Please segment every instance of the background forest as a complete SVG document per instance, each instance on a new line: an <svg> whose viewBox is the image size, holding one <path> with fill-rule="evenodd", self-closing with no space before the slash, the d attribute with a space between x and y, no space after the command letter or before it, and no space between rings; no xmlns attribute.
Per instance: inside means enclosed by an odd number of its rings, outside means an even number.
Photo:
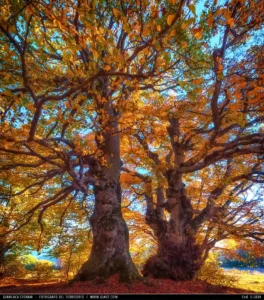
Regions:
<svg viewBox="0 0 264 300"><path fill-rule="evenodd" d="M264 72L264 42L263 38L264 4L262 0L198 0L139 0L135 1L93 0L6 0L0 2L0 251L0 277L30 278L44 281L48 279L81 281L104 280L116 274L121 282L133 282L142 276L182 281L201 279L215 284L230 285L231 280L220 267L263 267L264 215L263 185L264 181ZM37 260L32 251L43 252L57 261Z"/></svg>

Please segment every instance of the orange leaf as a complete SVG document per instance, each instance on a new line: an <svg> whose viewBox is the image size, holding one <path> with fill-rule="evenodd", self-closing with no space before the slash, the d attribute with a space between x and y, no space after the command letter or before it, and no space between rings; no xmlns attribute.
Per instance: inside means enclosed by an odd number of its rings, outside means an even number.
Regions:
<svg viewBox="0 0 264 300"><path fill-rule="evenodd" d="M234 25L234 20L235 19L231 18L226 22L231 26L229 27L233 27Z"/></svg>
<svg viewBox="0 0 264 300"><path fill-rule="evenodd" d="M171 25L174 18L174 15L169 15L167 19L167 24L170 26Z"/></svg>
<svg viewBox="0 0 264 300"><path fill-rule="evenodd" d="M118 17L119 13L119 11L115 8L113 8L113 13L115 17Z"/></svg>
<svg viewBox="0 0 264 300"><path fill-rule="evenodd" d="M111 67L108 65L107 64L104 68L104 70L109 71L111 70Z"/></svg>
<svg viewBox="0 0 264 300"><path fill-rule="evenodd" d="M202 36L203 32L202 31L198 31L193 35L198 39L200 39Z"/></svg>

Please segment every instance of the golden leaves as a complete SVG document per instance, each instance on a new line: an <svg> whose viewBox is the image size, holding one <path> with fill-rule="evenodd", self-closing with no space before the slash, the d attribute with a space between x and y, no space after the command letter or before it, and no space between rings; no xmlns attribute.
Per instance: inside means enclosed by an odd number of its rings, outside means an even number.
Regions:
<svg viewBox="0 0 264 300"><path fill-rule="evenodd" d="M240 84L240 88L242 88L242 89L246 87L247 86L247 82L244 82Z"/></svg>
<svg viewBox="0 0 264 300"><path fill-rule="evenodd" d="M98 51L92 48L91 49L91 50L95 59L98 59L99 55L99 53L97 52Z"/></svg>
<svg viewBox="0 0 264 300"><path fill-rule="evenodd" d="M196 39L201 39L201 38L203 34L203 32L201 28L195 28L194 30L193 28L194 37L195 35Z"/></svg>
<svg viewBox="0 0 264 300"><path fill-rule="evenodd" d="M170 26L172 23L174 19L174 15L169 15L167 19L167 24Z"/></svg>
<svg viewBox="0 0 264 300"><path fill-rule="evenodd" d="M2 92L4 93L3 94L8 97L12 97L13 95L11 91L7 90L6 90Z"/></svg>
<svg viewBox="0 0 264 300"><path fill-rule="evenodd" d="M183 50L184 49L187 48L188 44L187 42L183 42L182 45Z"/></svg>
<svg viewBox="0 0 264 300"><path fill-rule="evenodd" d="M106 65L104 68L105 71L110 71L111 70L111 66L110 65Z"/></svg>
<svg viewBox="0 0 264 300"><path fill-rule="evenodd" d="M97 95L97 100L99 103L103 103L102 104L107 102L107 99L106 98L99 95Z"/></svg>
<svg viewBox="0 0 264 300"><path fill-rule="evenodd" d="M141 183L141 180L139 178L128 173L121 173L120 180L121 182L127 184L125 185L130 186L132 184L137 184Z"/></svg>
<svg viewBox="0 0 264 300"><path fill-rule="evenodd" d="M230 27L233 27L234 25L234 18L230 18L230 20L229 18L227 22Z"/></svg>
<svg viewBox="0 0 264 300"><path fill-rule="evenodd" d="M196 79L192 80L193 84L199 85L204 82L204 78L198 78L200 79Z"/></svg>
<svg viewBox="0 0 264 300"><path fill-rule="evenodd" d="M194 4L192 4L188 5L188 6L192 13L196 16L196 8Z"/></svg>
<svg viewBox="0 0 264 300"><path fill-rule="evenodd" d="M113 9L113 13L116 18L118 17L120 13L118 9L114 8Z"/></svg>

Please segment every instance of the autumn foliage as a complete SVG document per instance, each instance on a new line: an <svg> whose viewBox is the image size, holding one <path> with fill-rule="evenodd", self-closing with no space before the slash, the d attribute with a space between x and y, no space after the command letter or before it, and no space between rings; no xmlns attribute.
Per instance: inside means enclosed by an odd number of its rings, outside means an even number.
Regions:
<svg viewBox="0 0 264 300"><path fill-rule="evenodd" d="M264 49L262 42L264 14L263 0L230 0L225 3L209 0L204 2L183 0L153 1L148 0L126 1L55 0L25 1L5 0L0 9L0 73L0 195L0 264L4 265L7 252L15 245L20 249L51 249L52 255L63 260L65 277L77 280L103 279L117 273L121 281L130 281L138 279L142 270L144 275L179 280L193 279L219 241L230 239L252 243L255 252L259 253L264 239L263 232L264 135L263 66Z"/></svg>

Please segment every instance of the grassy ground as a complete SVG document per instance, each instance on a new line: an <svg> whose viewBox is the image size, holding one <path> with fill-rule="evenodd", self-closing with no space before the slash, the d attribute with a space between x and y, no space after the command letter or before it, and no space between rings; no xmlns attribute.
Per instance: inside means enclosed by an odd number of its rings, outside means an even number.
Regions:
<svg viewBox="0 0 264 300"><path fill-rule="evenodd" d="M229 270L225 269L224 273L231 279L232 279L232 286L235 288L242 289L246 289L259 293L264 293L264 273L263 273L256 271L251 272L246 270L230 269Z"/></svg>

